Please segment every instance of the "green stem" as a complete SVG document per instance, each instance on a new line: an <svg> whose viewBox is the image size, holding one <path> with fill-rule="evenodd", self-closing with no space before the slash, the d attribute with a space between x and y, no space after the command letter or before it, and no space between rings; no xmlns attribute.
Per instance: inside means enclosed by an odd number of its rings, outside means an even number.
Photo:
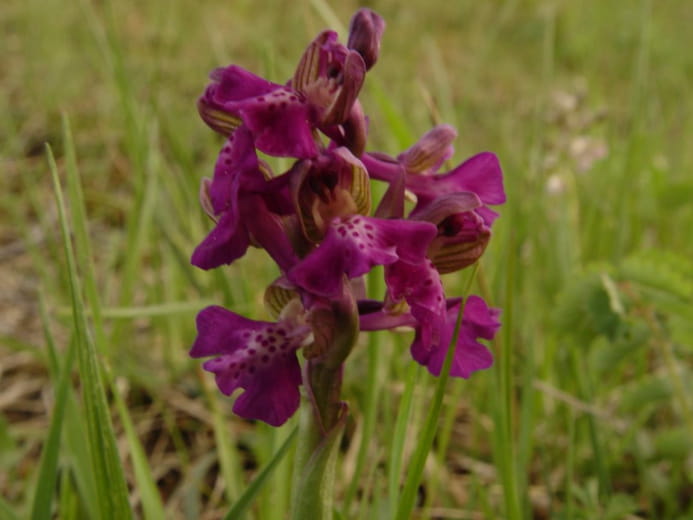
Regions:
<svg viewBox="0 0 693 520"><path fill-rule="evenodd" d="M292 520L331 520L333 515L334 477L337 453L347 414L347 406L340 400L341 392L343 363L354 345L358 336L358 311L348 283L345 278L342 297L335 300L329 308L313 312L312 324L315 337L314 350L320 354L307 360L304 369L304 386L307 394L300 413L298 446L296 451L292 496Z"/></svg>
<svg viewBox="0 0 693 520"><path fill-rule="evenodd" d="M341 388L341 369L331 370L322 365L308 361L305 380L310 381L308 398L304 400L300 411L298 444L295 459L292 498L292 520L332 520L336 459L346 417L346 405L338 401ZM320 392L311 391L319 388Z"/></svg>

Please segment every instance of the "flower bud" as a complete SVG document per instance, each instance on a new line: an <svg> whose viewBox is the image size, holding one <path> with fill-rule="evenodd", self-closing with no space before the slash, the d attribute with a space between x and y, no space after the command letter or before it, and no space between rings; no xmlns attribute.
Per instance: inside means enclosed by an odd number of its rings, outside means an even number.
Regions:
<svg viewBox="0 0 693 520"><path fill-rule="evenodd" d="M409 173L424 173L438 168L443 162L451 157L453 152L452 143L458 135L456 131L451 125L438 125L422 136L419 141L406 151L401 154L398 158L402 164Z"/></svg>
<svg viewBox="0 0 693 520"><path fill-rule="evenodd" d="M347 47L356 51L361 55L365 63L367 71L376 63L379 55L381 38L385 28L385 21L376 13L366 8L362 8L351 18Z"/></svg>

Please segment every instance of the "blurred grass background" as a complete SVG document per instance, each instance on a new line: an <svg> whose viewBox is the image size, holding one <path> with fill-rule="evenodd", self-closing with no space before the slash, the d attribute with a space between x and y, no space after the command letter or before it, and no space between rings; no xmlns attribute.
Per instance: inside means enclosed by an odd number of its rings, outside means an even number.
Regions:
<svg viewBox="0 0 693 520"><path fill-rule="evenodd" d="M450 386L436 443L419 490L417 518L685 519L693 517L693 410L691 380L693 353L693 146L693 55L689 48L693 6L688 0L607 2L585 1L396 2L384 0L367 3L387 20L380 61L370 73L361 99L371 119L370 149L397 154L437 122L458 127L455 162L481 150L496 151L504 168L508 197L473 289L505 310L494 369ZM89 475L84 373L65 361L71 345L84 339L73 323L67 269L44 144L50 142L62 179L77 179L62 115L69 117L87 216L80 217L79 190L67 188L80 274L85 281L86 311L105 376L106 396L136 518L220 518L287 437L292 425L277 430L238 419L186 353L193 339L195 311L214 302L259 320L263 317L262 290L277 273L259 251L223 270L204 273L189 266L189 254L210 226L196 202L200 177L210 176L220 141L198 118L194 104L212 68L233 62L279 83L289 77L306 43L323 27L346 27L358 3L290 2L177 2L10 0L0 4L3 51L0 60L0 158L2 166L0 205L0 518L28 518L40 496L57 518L99 518L98 491ZM410 366L406 337L377 334L364 339L346 367L345 394L354 415L343 449L337 505L342 518L388 518L399 473L390 445L411 388L410 426L402 450L405 470L435 381ZM289 498L290 460L282 461L248 514L259 519L282 519ZM45 445L56 450L55 487L41 493L40 456ZM51 418L63 409L62 437L48 442ZM446 279L451 295L464 286L466 274ZM80 238L79 227L87 222L88 236Z"/></svg>

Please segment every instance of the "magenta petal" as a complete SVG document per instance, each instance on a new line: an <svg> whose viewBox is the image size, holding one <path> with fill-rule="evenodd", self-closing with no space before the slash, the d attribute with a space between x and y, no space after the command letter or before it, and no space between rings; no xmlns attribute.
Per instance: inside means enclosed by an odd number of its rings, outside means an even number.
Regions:
<svg viewBox="0 0 693 520"><path fill-rule="evenodd" d="M225 264L229 264L244 255L250 243L249 237L245 228L239 224L237 216L230 212L224 212L214 228L196 248L191 258L191 264L206 270Z"/></svg>
<svg viewBox="0 0 693 520"><path fill-rule="evenodd" d="M357 215L344 220L336 219L332 222L321 244L288 273L288 278L293 283L315 294L327 297L335 296L341 286L343 274L353 278L363 275L376 265L388 265L400 259L413 264L423 261L428 245L436 234L436 227L431 223L403 220L389 220L366 217Z"/></svg>
<svg viewBox="0 0 693 520"><path fill-rule="evenodd" d="M268 94L250 99L237 103L231 103L227 105L231 110L238 110L242 117L244 122L253 133L256 147L269 155L301 158L309 158L317 155L318 149L313 134L313 114L308 104L300 98L296 92L286 87L282 87Z"/></svg>
<svg viewBox="0 0 693 520"><path fill-rule="evenodd" d="M196 318L198 334L189 354L195 358L227 353L227 355L244 346L247 340L243 336L244 331L255 331L262 327L263 323L248 319L219 306L210 306L199 312Z"/></svg>
<svg viewBox="0 0 693 520"><path fill-rule="evenodd" d="M484 204L495 205L504 203L506 198L503 186L502 171L497 156L490 152L483 152L472 157L448 173L439 177L439 183L456 187L456 191L470 191L476 193Z"/></svg>
<svg viewBox="0 0 693 520"><path fill-rule="evenodd" d="M450 375L456 377L468 378L473 372L489 368L493 362L493 357L491 353L484 345L477 341L477 338L492 339L500 324L498 320L499 309L488 308L482 298L470 295L465 306L463 320L455 349ZM454 332L456 319L459 308L459 302L448 308L447 315L447 321L439 345L433 348L425 343L422 333L418 328L416 336L411 348L411 354L416 361L425 366L434 375L439 376Z"/></svg>
<svg viewBox="0 0 693 520"><path fill-rule="evenodd" d="M417 195L417 211L431 202L436 197L455 192L474 192L485 205L503 204L506 199L503 186L502 171L498 160L494 153L484 152L472 157L448 173L431 175L407 175L407 188Z"/></svg>
<svg viewBox="0 0 693 520"><path fill-rule="evenodd" d="M194 357L218 356L202 364L204 369L215 374L216 383L223 394L230 395L237 389L243 389L234 406L234 412L245 418L262 420L274 426L282 425L298 409L300 398L298 387L302 384L300 368L295 352L310 334L310 327L302 326L291 327L286 323L273 323L250 320L215 305L199 312L197 319L198 335L190 353Z"/></svg>
<svg viewBox="0 0 693 520"><path fill-rule="evenodd" d="M476 336L489 340L493 339L500 325L499 317L500 313L499 309L488 307L484 300L480 297L473 295L468 297L465 307L463 319L468 328Z"/></svg>
<svg viewBox="0 0 693 520"><path fill-rule="evenodd" d="M259 166L251 132L242 125L229 137L220 152L215 166L214 177L209 188L210 198L214 209L217 214L227 210L237 211L237 201L239 188L247 191L263 189L265 181Z"/></svg>
<svg viewBox="0 0 693 520"><path fill-rule="evenodd" d="M439 345L441 331L446 321L446 303L442 283L437 271L429 260L415 264L411 264L404 262L397 262L385 267L385 278L388 290L388 299L395 302L404 299L411 309L411 314L419 323L421 338L424 343L433 346Z"/></svg>
<svg viewBox="0 0 693 520"><path fill-rule="evenodd" d="M231 101L237 101L263 95L273 91L281 86L270 82L236 65L232 65L227 67L213 70L209 77L217 83L211 85L215 88L207 95L215 102L221 104Z"/></svg>
<svg viewBox="0 0 693 520"><path fill-rule="evenodd" d="M298 388L301 383L301 370L294 353L290 359L288 355L283 362L269 366L267 370L257 375L263 379L248 387L245 392L237 398L233 408L234 413L245 418L261 420L273 426L280 426L293 415L300 405L300 393Z"/></svg>

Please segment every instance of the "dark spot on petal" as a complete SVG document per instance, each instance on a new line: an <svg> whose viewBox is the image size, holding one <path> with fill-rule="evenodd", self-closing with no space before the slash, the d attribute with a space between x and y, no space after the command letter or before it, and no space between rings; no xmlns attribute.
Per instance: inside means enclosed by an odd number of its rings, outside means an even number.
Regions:
<svg viewBox="0 0 693 520"><path fill-rule="evenodd" d="M269 356L267 355L263 355L261 358L261 360L265 363L267 363L269 360Z"/></svg>
<svg viewBox="0 0 693 520"><path fill-rule="evenodd" d="M261 102L265 102L265 97L263 96L261 96L257 98L257 101Z"/></svg>

